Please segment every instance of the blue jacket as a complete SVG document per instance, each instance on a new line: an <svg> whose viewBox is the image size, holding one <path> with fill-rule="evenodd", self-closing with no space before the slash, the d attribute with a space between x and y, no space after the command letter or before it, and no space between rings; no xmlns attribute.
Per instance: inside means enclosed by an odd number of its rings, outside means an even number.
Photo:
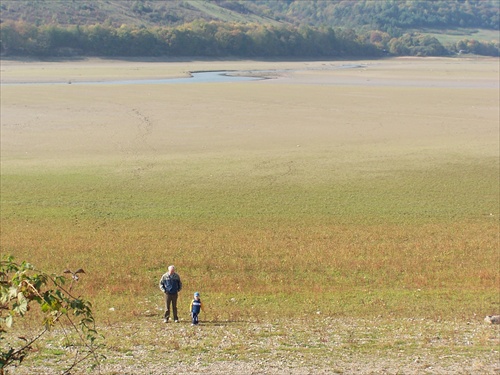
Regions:
<svg viewBox="0 0 500 375"><path fill-rule="evenodd" d="M160 281L159 285L161 290L165 293L172 294L176 294L181 291L182 287L182 283L180 278L178 274L174 272L171 276L169 273L164 274L160 280Z"/></svg>
<svg viewBox="0 0 500 375"><path fill-rule="evenodd" d="M199 300L193 299L191 303L191 312L195 314L199 314L201 309L203 308L203 306L200 298Z"/></svg>

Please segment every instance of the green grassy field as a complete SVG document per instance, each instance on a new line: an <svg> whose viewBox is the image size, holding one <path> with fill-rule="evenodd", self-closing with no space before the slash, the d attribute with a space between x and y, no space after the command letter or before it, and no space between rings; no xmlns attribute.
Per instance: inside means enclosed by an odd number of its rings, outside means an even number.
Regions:
<svg viewBox="0 0 500 375"><path fill-rule="evenodd" d="M23 259L34 259L40 267L54 271L83 266L91 276L85 282L85 292L101 307L128 303L129 298L146 297L155 300L157 280L169 263L176 263L185 278L186 292L203 289L222 318L234 314L258 316L265 310L282 311L281 299L293 301L289 314L315 309L319 301L329 301L328 312L335 315L395 314L399 316L456 316L459 311L463 319L475 313L485 314L495 308L497 292L498 233L495 206L499 191L495 181L496 160L472 161L418 170L399 170L368 176L321 176L306 171L290 173L288 163L275 161L263 169L245 168L246 163L232 161L224 163L204 159L190 164L185 160L159 172L142 172L139 178L105 169L98 172L78 169L2 175L2 239L5 251ZM232 308L228 301L237 295L247 301ZM366 298L371 301L367 306L359 303ZM123 314L130 316L134 311L123 309Z"/></svg>
<svg viewBox="0 0 500 375"><path fill-rule="evenodd" d="M432 30L432 29L420 31L424 34L430 35L436 38L443 44L452 44L465 39L483 41L490 42L495 41L499 42L499 36L498 31L494 30L478 29L459 29L461 28L453 30Z"/></svg>
<svg viewBox="0 0 500 375"><path fill-rule="evenodd" d="M498 90L489 86L498 76L498 60L441 60L369 62L366 70L325 71L323 62L310 69L292 64L298 72L274 81L231 84L103 86L2 86L1 255L13 254L17 260L27 259L43 270L60 273L65 268L86 270L77 291L93 302L99 325L106 330L121 322L132 328L137 319L154 331L160 323L164 298L156 285L169 264L175 264L185 285L179 302L186 322L191 293L200 290L209 310L204 319L214 326L227 323L264 325L289 319L303 321L306 327L358 319L388 328L401 323L410 336L417 335L413 320L475 324L499 310L499 227ZM477 345L468 348L454 343L466 359L497 349L499 342L483 332ZM339 337L328 336L317 351L305 350L312 359L340 340L353 351L361 339L350 339L346 326ZM387 331L373 327L378 333L370 340L391 349L400 338L382 339ZM231 347L243 359L246 333L238 331ZM204 350L180 343L178 349L187 357ZM88 66L81 62L66 66L84 77ZM208 70L231 64L202 62L192 66ZM405 79L394 85L393 76L417 80L421 86L410 88ZM376 344L361 348L374 355L383 349ZM307 333L292 338L288 333L288 340L304 343ZM206 340L220 340L219 333L210 331ZM19 67L6 65L6 78ZM417 344L410 352L417 353L428 344ZM257 68L269 69L272 63L255 63ZM205 341L206 349L217 351L216 344ZM366 81L382 83L373 86L359 86ZM277 328L285 339L288 328ZM47 69L37 73L46 81ZM32 63L33 77L40 67ZM354 327L356 338L362 327ZM166 62L164 70L174 73ZM317 76L325 84L315 84Z"/></svg>

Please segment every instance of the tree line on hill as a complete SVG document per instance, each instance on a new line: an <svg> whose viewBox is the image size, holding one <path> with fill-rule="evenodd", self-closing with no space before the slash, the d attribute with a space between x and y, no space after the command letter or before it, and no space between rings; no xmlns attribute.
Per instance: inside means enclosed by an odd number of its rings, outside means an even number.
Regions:
<svg viewBox="0 0 500 375"><path fill-rule="evenodd" d="M119 27L105 24L82 26L35 25L16 21L5 21L0 26L0 51L3 56L97 56L103 57L124 56L148 57L157 56L253 57L270 58L371 57L383 56L388 54L398 56L444 56L463 51L480 55L500 56L499 42L481 42L473 40L463 40L445 47L434 37L418 33L407 33L395 37L384 31L376 30L358 33L352 29L334 29L330 27L320 27L284 25L276 26L270 25L197 20L193 22L174 27L159 27L149 28L123 25Z"/></svg>

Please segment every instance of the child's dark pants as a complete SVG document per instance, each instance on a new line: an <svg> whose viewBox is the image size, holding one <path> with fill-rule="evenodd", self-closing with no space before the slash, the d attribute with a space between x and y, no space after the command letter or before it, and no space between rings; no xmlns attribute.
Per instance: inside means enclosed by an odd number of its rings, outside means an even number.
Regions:
<svg viewBox="0 0 500 375"><path fill-rule="evenodd" d="M194 325L198 325L198 313L193 313L192 311L192 324Z"/></svg>

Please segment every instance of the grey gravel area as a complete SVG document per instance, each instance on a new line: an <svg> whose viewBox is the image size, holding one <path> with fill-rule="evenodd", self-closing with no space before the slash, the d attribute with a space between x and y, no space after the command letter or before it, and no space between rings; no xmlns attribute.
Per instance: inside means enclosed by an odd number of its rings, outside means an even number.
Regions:
<svg viewBox="0 0 500 375"><path fill-rule="evenodd" d="M104 346L100 351L105 357L97 368L89 369L90 362L72 370L70 374L242 374L296 375L355 374L500 374L500 326L487 324L482 319L460 322L422 320L392 320L374 321L320 317L312 320L264 322L204 322L194 328L187 321L165 324L157 317L139 317L137 322L117 323L100 329L105 336ZM60 345L61 339L55 331L45 340L38 353L33 353L23 366L16 369L10 369L6 374L58 374L68 367L76 351ZM60 353L66 349L66 355Z"/></svg>

